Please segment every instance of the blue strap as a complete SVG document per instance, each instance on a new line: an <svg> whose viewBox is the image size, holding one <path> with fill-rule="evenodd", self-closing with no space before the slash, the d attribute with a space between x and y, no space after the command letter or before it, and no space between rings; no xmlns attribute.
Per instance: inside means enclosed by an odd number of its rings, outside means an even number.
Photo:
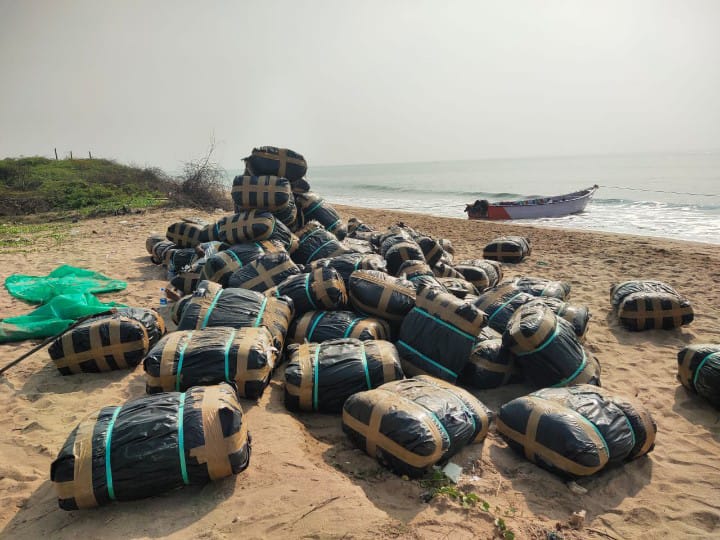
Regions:
<svg viewBox="0 0 720 540"><path fill-rule="evenodd" d="M465 332L454 326L432 315L426 311L418 307L414 307L413 310L428 318L429 318L443 326L474 342L476 341L477 337Z"/></svg>
<svg viewBox="0 0 720 540"><path fill-rule="evenodd" d="M207 325L211 314L221 295L222 295L223 289L219 289L211 303L207 311L203 321L199 329L204 329Z"/></svg>
<svg viewBox="0 0 720 540"><path fill-rule="evenodd" d="M495 309L492 314L488 317L488 323L492 321L495 316L505 307L509 304L516 298L522 294L522 292L520 292L513 296L508 300Z"/></svg>
<svg viewBox="0 0 720 540"><path fill-rule="evenodd" d="M310 294L309 289L309 282L311 275L309 272L306 276L304 286L307 298L314 310L317 310L318 308L314 302Z"/></svg>
<svg viewBox="0 0 720 540"><path fill-rule="evenodd" d="M548 346L557 336L559 331L560 326L556 319L555 329L551 335L537 348L529 351L524 351L519 353L515 353L516 356L524 356L538 352L542 350ZM584 348L583 353L584 355Z"/></svg>
<svg viewBox="0 0 720 540"><path fill-rule="evenodd" d="M358 317L360 318L356 318L351 321L343 335L343 339L349 337L351 333L353 328L358 322L367 318L368 317Z"/></svg>
<svg viewBox="0 0 720 540"><path fill-rule="evenodd" d="M262 255L263 254L265 253L264 247L263 249L262 245L258 242L253 243L260 249ZM274 226L273 224L273 228L274 230Z"/></svg>
<svg viewBox="0 0 720 540"><path fill-rule="evenodd" d="M309 341L311 341L311 339L316 327L320 321L326 314L328 312L322 311L313 323L308 334L307 339Z"/></svg>
<svg viewBox="0 0 720 540"><path fill-rule="evenodd" d="M219 240L220 235L218 222L215 222L214 230L215 232L215 239L218 240Z"/></svg>
<svg viewBox="0 0 720 540"><path fill-rule="evenodd" d="M181 374L184 358L185 351L191 339L193 331L188 333L185 341L180 349L176 372L176 378L175 391L179 391L180 389Z"/></svg>
<svg viewBox="0 0 720 540"><path fill-rule="evenodd" d="M242 262L239 258L236 253L235 254L232 250L228 250L227 252L238 264L240 268L243 267L243 263Z"/></svg>
<svg viewBox="0 0 720 540"><path fill-rule="evenodd" d="M320 207L321 207L323 203L323 199L321 199L307 211L302 212L306 218Z"/></svg>
<svg viewBox="0 0 720 540"><path fill-rule="evenodd" d="M364 369L367 386L369 390L373 388L369 372L368 364L365 347L364 341L360 341L360 345L361 361Z"/></svg>
<svg viewBox="0 0 720 540"><path fill-rule="evenodd" d="M185 391L179 395L178 420L178 444L180 464L181 474L184 484L189 485L189 479L186 464L184 442L184 408L186 396Z"/></svg>
<svg viewBox="0 0 720 540"><path fill-rule="evenodd" d="M438 363L422 353L418 351L403 341L399 339L396 343L402 346L411 352L432 365L456 378L459 376L457 374L446 367Z"/></svg>
<svg viewBox="0 0 720 540"><path fill-rule="evenodd" d="M326 230L332 232L332 231L341 221L341 219L339 217L337 220L330 225L326 227Z"/></svg>
<svg viewBox="0 0 720 540"><path fill-rule="evenodd" d="M709 354L704 357L698 365L695 371L693 378L693 387L695 387L697 382L698 377L701 369L710 358L714 356L720 355L720 351L714 352Z"/></svg>
<svg viewBox="0 0 720 540"><path fill-rule="evenodd" d="M313 367L314 382L313 389L313 410L316 411L318 410L319 378L319 361L318 363L320 348L320 344L317 344L315 350L312 367Z"/></svg>
<svg viewBox="0 0 720 540"><path fill-rule="evenodd" d="M267 302L268 301L267 297L264 297L257 317L253 326L254 327L258 327L260 324L262 320L263 315L266 308Z"/></svg>
<svg viewBox="0 0 720 540"><path fill-rule="evenodd" d="M321 231L322 229L319 228L314 230L302 238L299 243L298 246L302 245L303 243L309 239L314 235Z"/></svg>
<svg viewBox="0 0 720 540"><path fill-rule="evenodd" d="M322 249L329 244L333 243L336 240L332 239L331 239L322 244L316 249L313 252L309 257L308 259L308 263L313 261L315 255Z"/></svg>
<svg viewBox="0 0 720 540"><path fill-rule="evenodd" d="M225 377L226 382L232 382L230 378L229 369L229 353L235 338L238 329L233 329L230 337L226 344L225 349L224 359Z"/></svg>
<svg viewBox="0 0 720 540"><path fill-rule="evenodd" d="M112 431L116 420L122 407L116 407L108 424L105 440L105 462L106 480L108 495L111 500L116 500L113 483L111 463L111 453Z"/></svg>
<svg viewBox="0 0 720 540"><path fill-rule="evenodd" d="M585 369L587 362L586 352L583 346L582 350L583 354L582 360L580 366L576 369L574 373L565 379L551 386L556 388L565 386L572 381Z"/></svg>

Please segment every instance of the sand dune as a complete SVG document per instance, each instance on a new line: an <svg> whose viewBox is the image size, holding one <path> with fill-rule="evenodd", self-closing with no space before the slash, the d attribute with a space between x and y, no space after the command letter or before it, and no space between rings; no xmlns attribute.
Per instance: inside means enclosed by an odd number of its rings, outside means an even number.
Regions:
<svg viewBox="0 0 720 540"><path fill-rule="evenodd" d="M351 445L341 431L339 417L285 412L280 368L267 391L258 403L242 399L254 445L249 469L237 476L200 488L185 488L162 496L85 511L59 511L49 476L50 464L70 431L86 413L144 394L143 370L61 377L43 350L0 377L0 536L10 538L232 538L493 538L493 518L502 517L518 538L543 538L558 525L565 527L573 511L587 511L584 530L562 529L563 538L704 538L720 536L720 464L720 412L683 389L676 380L676 352L690 342L720 342L720 251L717 245L693 244L630 236L494 224L385 211L337 207L344 219L355 216L381 229L400 220L425 233L453 240L457 259L481 257L484 244L499 234L523 234L531 239L534 253L519 265L505 265L506 277L533 275L571 282L571 303L589 305L592 315L586 345L602 362L604 387L647 405L659 427L656 449L645 458L576 482L588 492L578 495L563 481L513 453L492 431L483 444L469 447L453 459L465 470L460 485L490 502L490 514L441 498L423 503L421 484L394 476ZM4 252L0 281L12 273L43 275L63 263L86 267L129 282L126 291L101 296L132 305L157 307L164 270L151 264L143 243L150 232L163 232L170 222L197 213L177 210L91 220L70 225L70 241L61 245L39 244L25 252ZM620 328L609 307L610 284L635 278L665 280L693 302L696 321L680 330L631 333ZM492 409L532 389L521 384L474 393ZM31 309L2 290L0 294L0 314L5 317L22 314ZM0 345L0 366L32 348L32 342Z"/></svg>

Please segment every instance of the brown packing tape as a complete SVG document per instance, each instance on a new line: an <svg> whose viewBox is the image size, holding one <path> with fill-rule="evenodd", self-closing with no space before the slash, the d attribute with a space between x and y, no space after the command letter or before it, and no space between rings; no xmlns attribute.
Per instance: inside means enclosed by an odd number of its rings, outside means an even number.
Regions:
<svg viewBox="0 0 720 540"><path fill-rule="evenodd" d="M487 358L479 355L473 355L470 360L474 365L485 370L490 372L497 373L509 374L513 372L513 367L511 363L504 364L493 362Z"/></svg>
<svg viewBox="0 0 720 540"><path fill-rule="evenodd" d="M383 320L374 318L372 319L364 319L359 321L354 325L350 334L348 337L354 338L358 338L362 335L363 331L367 331L374 339L381 340L385 340L389 338L390 334L390 329L388 323Z"/></svg>
<svg viewBox="0 0 720 540"><path fill-rule="evenodd" d="M195 329L200 329L202 326L208 311L213 304L217 295L222 294L222 287L218 283L208 282L206 292L203 296L193 296L189 302L192 303L200 307L195 324Z"/></svg>
<svg viewBox="0 0 720 540"><path fill-rule="evenodd" d="M227 275L232 273L241 267L237 260L227 253L222 252L217 255L217 259L221 259L224 263L222 267L218 268L212 275L207 277L208 280L213 282L218 283Z"/></svg>
<svg viewBox="0 0 720 540"><path fill-rule="evenodd" d="M99 506L94 494L92 473L93 439L93 434L95 425L98 418L98 413L94 413L82 421L78 426L73 447L73 454L75 458L73 478L73 496L78 508L89 508Z"/></svg>
<svg viewBox="0 0 720 540"><path fill-rule="evenodd" d="M241 197L239 206L248 210L261 208L266 209L272 212L284 210L288 205L292 195L289 183L286 185L280 185L276 176L259 176L260 181L257 185L253 185L248 182L251 177L244 176L241 184L234 184L231 190L231 194L240 194ZM257 194L257 203L250 203L250 194ZM277 195L285 195L280 197Z"/></svg>
<svg viewBox="0 0 720 540"><path fill-rule="evenodd" d="M366 439L366 452L373 458L377 458L377 447L381 449L413 467L421 469L432 465L441 459L444 452L442 445L443 440L438 428L430 418L426 410L412 401L392 392L385 391L380 388L372 391L382 393L382 397L373 403L369 424L365 425L344 410L342 418L343 423ZM435 443L435 447L432 453L426 456L415 454L380 432L380 426L383 416L397 409L405 410L420 420L428 429L431 433Z"/></svg>
<svg viewBox="0 0 720 540"><path fill-rule="evenodd" d="M276 285L273 279L273 277L289 270L295 266L295 264L291 259L285 262L268 269L261 264L257 263L257 261L253 261L248 267L254 269L258 275L242 283L240 287L252 290L259 285L264 285L266 290Z"/></svg>
<svg viewBox="0 0 720 540"><path fill-rule="evenodd" d="M586 476L591 475L603 468L609 459L604 443L600 437L581 415L573 410L548 400L531 396L520 398L530 403L530 411L525 434L516 431L506 425L500 418L496 418L496 428L499 432L522 446L528 459L536 463L536 456L540 456L546 461L575 476ZM577 425L588 427L582 430L589 438L597 450L599 461L598 466L586 466L573 461L559 453L538 443L535 439L539 422L543 415L550 413L556 413L578 417Z"/></svg>
<svg viewBox="0 0 720 540"><path fill-rule="evenodd" d="M529 337L523 334L521 326L522 319L516 316L512 321L509 330L510 335L515 343L511 348L513 352L518 353L532 351L537 349L551 337L555 330L558 323L557 317L550 309L546 309L542 320L533 333Z"/></svg>
<svg viewBox="0 0 720 540"><path fill-rule="evenodd" d="M286 149L279 149L277 158L278 162L278 176L285 177L286 173L287 165L287 158L288 158Z"/></svg>
<svg viewBox="0 0 720 540"><path fill-rule="evenodd" d="M190 449L189 455L196 458L199 464L206 463L208 474L212 481L233 475L232 466L229 456L239 451L247 441L247 423L243 417L240 431L224 438L219 412L221 408L227 407L237 410L239 405L227 386L209 386L203 388L201 401L194 401L194 408L201 408L204 443L203 446Z"/></svg>
<svg viewBox="0 0 720 540"><path fill-rule="evenodd" d="M680 363L679 362L678 373L679 379L683 386L694 391L694 386L691 382L694 376L694 374L690 368L691 363L695 355L695 351L691 348L687 348L687 349Z"/></svg>
<svg viewBox="0 0 720 540"><path fill-rule="evenodd" d="M267 351L271 348L271 343L262 336L267 336L267 331L261 327L259 328L247 328L241 329L236 335L232 345L237 347L235 358L235 381L237 385L239 395L245 397L245 384L249 381L263 381L269 377L271 371L274 367L274 359L270 356L266 365L258 368L249 368L249 358L252 351L258 347L262 350Z"/></svg>
<svg viewBox="0 0 720 540"><path fill-rule="evenodd" d="M176 378L175 369L179 355L179 349L183 341L187 339L190 333L189 331L177 331L168 335L162 350L159 369L159 377L152 377L148 375L147 380L148 385L152 386L159 387L166 391L171 391L175 390Z"/></svg>
<svg viewBox="0 0 720 540"><path fill-rule="evenodd" d="M624 401L630 405L640 419L645 429L647 435L643 446L633 455L628 457L633 458L639 457L647 453L655 442L656 435L656 431L652 417L645 407L641 404L635 404L624 398L609 393L606 389L598 387L595 391L606 399L613 401Z"/></svg>
<svg viewBox="0 0 720 540"><path fill-rule="evenodd" d="M454 311L461 306L452 305L455 303L462 304L459 300L454 300L452 304L445 305L439 304L434 305L431 309L426 309L430 314L457 328L462 331L473 336L477 335L486 323L486 316L484 312L480 311L474 320L469 321L458 314Z"/></svg>
<svg viewBox="0 0 720 540"><path fill-rule="evenodd" d="M304 167L307 165L304 159L295 158L287 155L287 149L278 149L284 152L284 160L288 163L296 164ZM277 160L279 156L273 153L258 151L253 153L254 156L262 157L268 159Z"/></svg>
<svg viewBox="0 0 720 540"><path fill-rule="evenodd" d="M521 292L520 290L511 285L506 286L501 286L493 291L484 293L480 298L476 304L479 308L488 313L494 310L489 308L497 308L501 304L511 297Z"/></svg>
<svg viewBox="0 0 720 540"><path fill-rule="evenodd" d="M100 371L110 371L111 369L105 357L111 357L117 362L119 367L127 367L124 356L126 352L136 351L141 348L146 353L149 349L149 339L146 330L142 324L135 320L124 317L99 319L84 327L88 329L90 349L86 351L75 352L73 347L72 330L65 333L61 338L62 348L64 356L53 362L58 369L66 367L70 369L71 373L81 373L80 364L93 359ZM120 324L132 325L141 332L141 339L123 343L119 342L104 346L102 344L101 327L106 324L109 337L120 336ZM117 325L117 329L112 328Z"/></svg>
<svg viewBox="0 0 720 540"><path fill-rule="evenodd" d="M395 348L391 343L381 340L380 340L366 342L366 348L375 348L377 352L374 356L381 362L383 374L383 382L389 382L397 379L396 366L399 364L397 352Z"/></svg>

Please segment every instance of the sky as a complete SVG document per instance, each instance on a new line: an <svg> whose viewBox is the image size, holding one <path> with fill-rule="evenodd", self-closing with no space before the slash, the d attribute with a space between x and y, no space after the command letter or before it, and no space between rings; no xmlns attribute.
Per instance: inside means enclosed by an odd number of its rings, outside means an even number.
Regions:
<svg viewBox="0 0 720 540"><path fill-rule="evenodd" d="M269 145L291 148L303 154L311 165L323 165L658 152L703 152L720 151L720 2L713 0L558 0L454 1L394 0L132 1L0 0L0 157L65 155L104 157L127 163L178 170L182 163L202 157L214 142L213 159L226 168L239 168L254 146Z"/></svg>

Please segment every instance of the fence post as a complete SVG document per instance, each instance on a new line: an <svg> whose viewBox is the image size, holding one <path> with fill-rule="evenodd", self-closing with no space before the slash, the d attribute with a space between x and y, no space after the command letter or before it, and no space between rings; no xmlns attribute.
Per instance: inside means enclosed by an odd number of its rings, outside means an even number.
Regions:
<svg viewBox="0 0 720 540"><path fill-rule="evenodd" d="M58 160L57 149L55 148L54 147L55 159Z"/></svg>

